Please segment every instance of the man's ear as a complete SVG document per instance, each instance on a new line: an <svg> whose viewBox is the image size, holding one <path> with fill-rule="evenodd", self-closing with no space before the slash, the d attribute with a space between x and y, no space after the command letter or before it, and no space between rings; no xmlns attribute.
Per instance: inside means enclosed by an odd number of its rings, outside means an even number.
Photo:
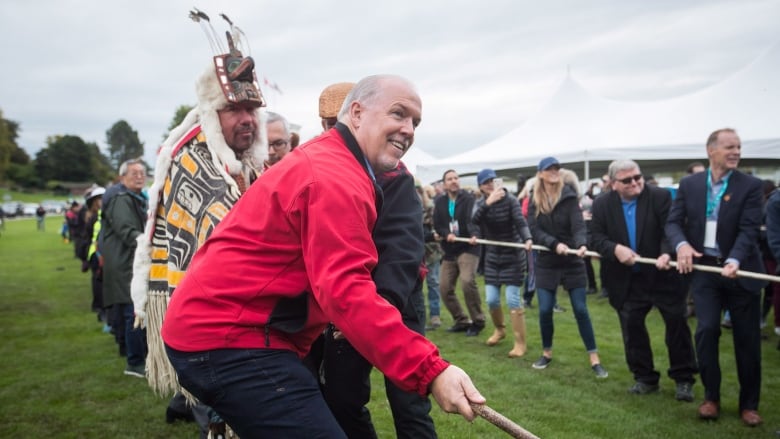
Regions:
<svg viewBox="0 0 780 439"><path fill-rule="evenodd" d="M362 114L362 107L359 101L353 101L349 107L348 113L351 120L351 124L355 129L359 128L361 120Z"/></svg>

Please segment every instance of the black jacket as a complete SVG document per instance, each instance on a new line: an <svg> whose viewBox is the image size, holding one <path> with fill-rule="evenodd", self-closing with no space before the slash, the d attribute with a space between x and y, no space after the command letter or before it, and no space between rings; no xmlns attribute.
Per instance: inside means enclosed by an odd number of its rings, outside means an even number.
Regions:
<svg viewBox="0 0 780 439"><path fill-rule="evenodd" d="M444 252L443 260L454 260L462 253L467 252L475 255L479 255L479 246L472 246L471 244L463 242L446 242L446 238L450 231L450 222L451 220L448 207L449 199L448 194L444 194L436 198L434 205L434 228L438 234L443 238L441 245ZM460 190L456 197L455 206L455 213L454 217L457 221L458 225L458 237L469 238L473 236L480 237L480 232L478 227L471 221L475 202L474 196L463 190Z"/></svg>
<svg viewBox="0 0 780 439"><path fill-rule="evenodd" d="M517 199L507 192L505 197L490 206L487 205L484 197L478 201L472 220L475 225L479 226L485 239L504 242L523 243L531 238L530 230L522 214L521 207ZM503 246L487 245L485 253L484 274L486 283L493 285L521 285L526 271L526 251L523 249Z"/></svg>
<svg viewBox="0 0 780 439"><path fill-rule="evenodd" d="M618 262L614 254L615 247L620 244L630 247L627 227L619 194L613 190L594 200L592 211L593 215L591 223L591 249L601 254L601 266L604 271L604 287L610 292L609 297L611 305L617 309L621 308L626 298L634 268ZM636 214L636 251L641 257L655 258L665 253L674 257L673 249L665 236L664 229L671 204L671 193L667 190L646 185L637 199ZM678 291L682 294L686 294L682 284L682 279L675 269L660 271L650 264L636 264L640 277L635 280L658 290Z"/></svg>

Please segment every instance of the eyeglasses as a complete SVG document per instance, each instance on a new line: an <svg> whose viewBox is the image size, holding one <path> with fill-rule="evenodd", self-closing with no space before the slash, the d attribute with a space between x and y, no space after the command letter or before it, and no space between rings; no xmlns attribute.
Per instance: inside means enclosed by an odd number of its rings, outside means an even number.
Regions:
<svg viewBox="0 0 780 439"><path fill-rule="evenodd" d="M632 180L636 182L638 182L643 178L643 174L635 174L637 175L627 177L625 178L616 180L626 185L631 184Z"/></svg>
<svg viewBox="0 0 780 439"><path fill-rule="evenodd" d="M275 149L275 150L279 150L284 148L290 143L286 140L282 139L277 140L269 143L269 147L271 147Z"/></svg>

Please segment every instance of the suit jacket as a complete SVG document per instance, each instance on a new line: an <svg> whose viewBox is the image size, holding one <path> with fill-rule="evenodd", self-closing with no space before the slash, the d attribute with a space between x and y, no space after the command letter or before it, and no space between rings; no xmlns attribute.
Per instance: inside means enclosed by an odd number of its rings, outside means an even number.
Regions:
<svg viewBox="0 0 780 439"><path fill-rule="evenodd" d="M621 308L627 297L632 278L633 268L619 262L614 254L615 247L620 244L630 247L628 231L619 194L613 190L595 199L592 206L591 237L590 248L601 254L602 269L605 270L604 285L609 292L610 304L617 309ZM655 258L664 253L673 254L673 248L665 238L664 230L671 203L671 193L665 189L645 185L637 199L636 214L636 231L637 253L644 257ZM681 276L674 270L660 271L650 264L637 264L640 278L637 280L658 290L678 291L684 295Z"/></svg>
<svg viewBox="0 0 780 439"><path fill-rule="evenodd" d="M723 259L732 258L740 262L740 270L765 273L758 245L762 214L762 181L735 169L729 178L728 187L721 200L718 215L716 240ZM670 212L665 230L671 245L675 248L685 240L697 251L703 253L706 223L707 171L684 177L680 182L678 191ZM738 278L742 287L757 294L768 282L747 278Z"/></svg>

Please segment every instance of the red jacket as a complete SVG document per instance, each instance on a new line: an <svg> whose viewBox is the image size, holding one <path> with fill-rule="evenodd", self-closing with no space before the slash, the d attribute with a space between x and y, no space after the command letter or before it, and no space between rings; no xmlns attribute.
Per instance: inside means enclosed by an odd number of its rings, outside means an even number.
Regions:
<svg viewBox="0 0 780 439"><path fill-rule="evenodd" d="M403 325L398 310L377 294L371 275L378 258L371 234L377 217L375 186L362 164L364 159L351 135L343 139L335 129L300 147L261 176L242 197L196 254L184 278L172 296L162 328L164 342L174 349L190 352L229 348L267 348L292 350L302 358L328 322L333 322L361 354L403 389L425 395L432 380L448 366L431 342Z"/></svg>

